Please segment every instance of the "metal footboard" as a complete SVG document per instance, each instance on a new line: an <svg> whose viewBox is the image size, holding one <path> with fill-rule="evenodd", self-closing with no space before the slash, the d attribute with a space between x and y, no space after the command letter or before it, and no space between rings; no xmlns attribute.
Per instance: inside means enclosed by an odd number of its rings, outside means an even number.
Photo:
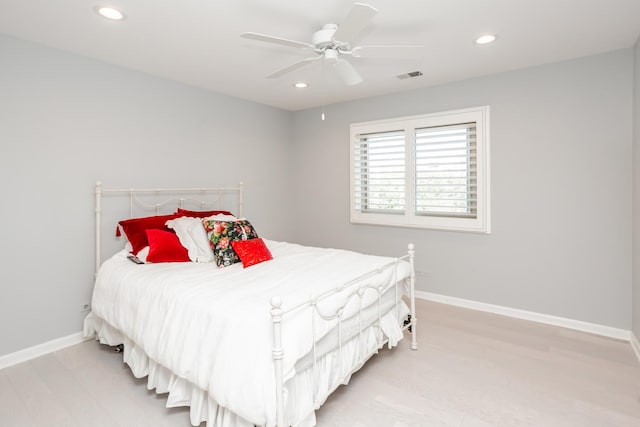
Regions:
<svg viewBox="0 0 640 427"><path fill-rule="evenodd" d="M411 350L417 350L417 318L415 308L415 274L414 261L415 253L413 244L409 244L407 254L377 269L292 307L283 308L283 302L281 296L274 296L271 300L271 313L273 328L273 345L272 354L276 383L277 427L285 427L285 407L283 362L284 352L282 340L282 320L289 314L311 306L312 311L313 359L313 382L314 404L316 411L327 397L343 383L386 343L382 329L382 296L393 287L395 294L394 306L395 318L399 319L400 301L402 293L399 288L407 279L409 286L409 314L402 327L409 330L411 334ZM317 396L318 351L316 345L318 341L315 336L317 321L337 322L338 343L336 350L338 357L338 371L340 375L332 383L326 395ZM376 325L375 320L372 325L363 325L363 302L366 292L377 292L377 347L372 350L368 349L364 337L364 330ZM357 317L358 329L356 335L343 340L343 319L345 307L356 297L358 301ZM343 341L348 341L354 339L358 339L358 360L346 368L342 366ZM320 308L319 303L343 291L347 291L346 296L335 312L327 313ZM388 285L376 287L367 283L366 279L381 273L393 267L393 277ZM410 266L410 276L402 281L397 279L397 266L402 261L408 261Z"/></svg>

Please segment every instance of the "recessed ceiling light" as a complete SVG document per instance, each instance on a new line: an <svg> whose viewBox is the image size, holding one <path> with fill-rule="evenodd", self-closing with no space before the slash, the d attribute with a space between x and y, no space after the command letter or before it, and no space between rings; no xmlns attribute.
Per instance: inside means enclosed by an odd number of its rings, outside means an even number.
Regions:
<svg viewBox="0 0 640 427"><path fill-rule="evenodd" d="M308 83L304 82L298 82L293 85L295 88L299 88L299 89L303 88L307 88L308 87Z"/></svg>
<svg viewBox="0 0 640 427"><path fill-rule="evenodd" d="M121 20L125 19L124 13L117 9L109 6L99 6L94 7L95 12L101 16L108 19L113 20Z"/></svg>
<svg viewBox="0 0 640 427"><path fill-rule="evenodd" d="M475 43L481 45L488 44L493 42L497 39L497 35L491 34L485 34L487 35L483 35L476 38Z"/></svg>

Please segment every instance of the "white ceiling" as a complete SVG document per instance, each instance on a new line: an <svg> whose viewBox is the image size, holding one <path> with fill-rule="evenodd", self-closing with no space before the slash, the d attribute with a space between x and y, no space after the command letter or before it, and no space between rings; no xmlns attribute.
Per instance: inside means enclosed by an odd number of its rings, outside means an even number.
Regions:
<svg viewBox="0 0 640 427"><path fill-rule="evenodd" d="M327 73L323 84L319 62L277 79L265 79L268 74L309 56L309 52L240 38L239 33L251 31L309 43L312 33L327 23L340 23L351 8L353 1L315 0L0 0L0 32L144 72L287 110L296 110L392 92L396 92L604 52L632 46L640 34L640 0L359 0L380 10L355 44L374 45L425 45L422 59L354 59L352 63L364 78L364 83L350 87L344 86L332 73ZM94 14L93 7L98 4L119 7L128 17L122 22L109 21ZM479 47L473 43L475 36L487 32L499 33L498 42ZM420 69L424 76L400 81L395 75ZM305 90L293 89L292 84L299 80L307 80L311 86Z"/></svg>

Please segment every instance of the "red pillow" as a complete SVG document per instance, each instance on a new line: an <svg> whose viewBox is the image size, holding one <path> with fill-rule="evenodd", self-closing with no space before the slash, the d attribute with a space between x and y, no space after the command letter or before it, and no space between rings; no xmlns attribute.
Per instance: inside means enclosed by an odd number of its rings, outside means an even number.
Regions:
<svg viewBox="0 0 640 427"><path fill-rule="evenodd" d="M168 262L189 262L188 250L182 246L176 234L158 229L147 229L146 232L149 244L149 252L147 256L147 262L157 263Z"/></svg>
<svg viewBox="0 0 640 427"><path fill-rule="evenodd" d="M233 215L231 212L223 210L199 211L195 211L179 208L178 208L175 214L179 214L179 215L191 217L202 218L221 214L226 215Z"/></svg>
<svg viewBox="0 0 640 427"><path fill-rule="evenodd" d="M132 247L132 253L137 254L142 249L148 245L148 240L145 231L148 229L158 229L172 232L165 224L167 220L178 218L181 216L174 214L170 215L165 215L140 218L135 218L121 221L118 223L121 227Z"/></svg>
<svg viewBox="0 0 640 427"><path fill-rule="evenodd" d="M272 259L272 255L264 242L261 238L253 238L255 239L231 241L231 244L235 252L239 257L242 262L244 268Z"/></svg>

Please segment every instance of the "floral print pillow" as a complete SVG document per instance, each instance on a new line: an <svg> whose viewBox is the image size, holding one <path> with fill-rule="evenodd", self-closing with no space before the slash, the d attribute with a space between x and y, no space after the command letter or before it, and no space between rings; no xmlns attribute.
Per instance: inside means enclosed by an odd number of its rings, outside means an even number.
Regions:
<svg viewBox="0 0 640 427"><path fill-rule="evenodd" d="M218 221L211 219L204 219L203 224L205 228L209 242L214 254L214 258L215 262L218 267L225 267L241 261L233 249L231 242L233 241L254 239L259 236L249 221L245 219L241 219L234 221Z"/></svg>

